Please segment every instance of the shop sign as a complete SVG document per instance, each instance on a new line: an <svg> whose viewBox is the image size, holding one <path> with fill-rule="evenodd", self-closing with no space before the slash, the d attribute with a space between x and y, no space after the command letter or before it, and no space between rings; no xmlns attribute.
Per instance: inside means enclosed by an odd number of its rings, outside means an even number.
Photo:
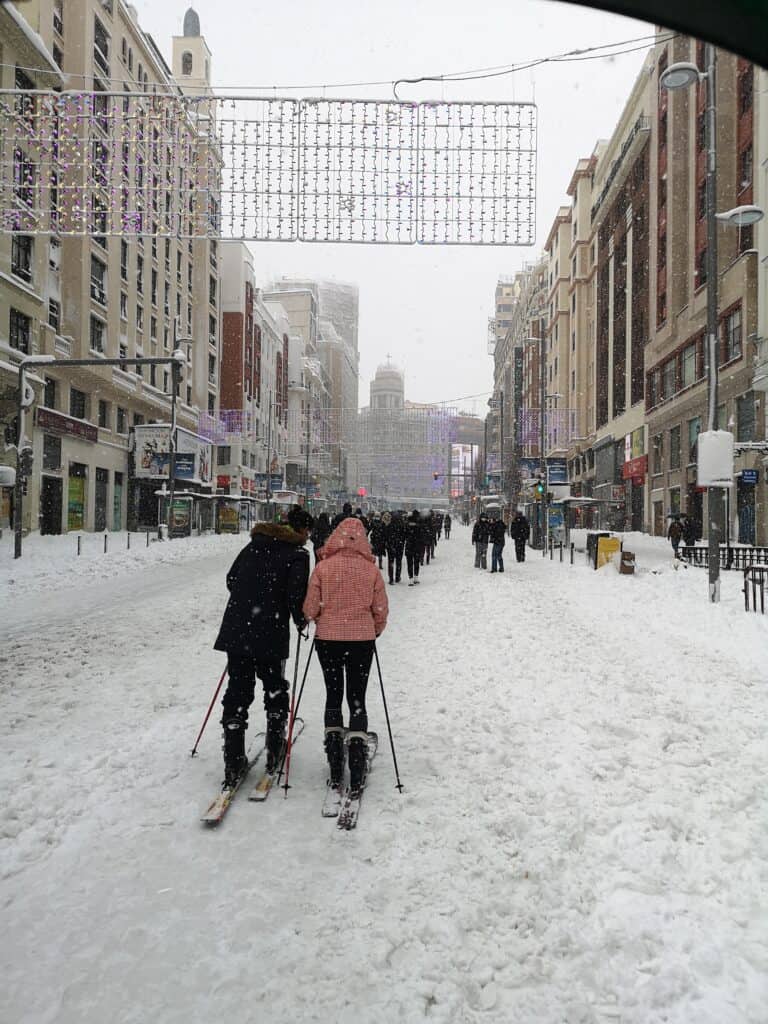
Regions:
<svg viewBox="0 0 768 1024"><path fill-rule="evenodd" d="M624 485L611 485L611 499L615 501L625 501L625 490Z"/></svg>
<svg viewBox="0 0 768 1024"><path fill-rule="evenodd" d="M631 479L634 484L642 484L647 473L648 461L647 455L641 455L630 460L624 463L622 467L622 476L624 480Z"/></svg>
<svg viewBox="0 0 768 1024"><path fill-rule="evenodd" d="M758 478L759 470L755 469L746 469L742 471L740 479L743 485L756 485L758 482Z"/></svg>
<svg viewBox="0 0 768 1024"><path fill-rule="evenodd" d="M564 485L568 484L568 475L567 460L562 458L548 458L546 462L547 468L547 480L549 485Z"/></svg>
<svg viewBox="0 0 768 1024"><path fill-rule="evenodd" d="M80 438L94 443L98 442L98 428L92 424L76 419L46 408L38 408L36 415L36 420L38 427L59 432L66 435Z"/></svg>
<svg viewBox="0 0 768 1024"><path fill-rule="evenodd" d="M230 475L217 475L216 480L216 484L217 488L229 488L230 484Z"/></svg>

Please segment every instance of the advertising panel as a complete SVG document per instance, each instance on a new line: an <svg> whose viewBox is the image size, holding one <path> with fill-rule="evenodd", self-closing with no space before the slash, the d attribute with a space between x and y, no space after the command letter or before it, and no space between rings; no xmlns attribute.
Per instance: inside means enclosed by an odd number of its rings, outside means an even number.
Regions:
<svg viewBox="0 0 768 1024"><path fill-rule="evenodd" d="M167 479L169 475L169 446L170 428L166 425L139 425L134 428L136 447L135 474L137 478L156 478ZM185 429L178 427L175 466L175 476L177 480L195 481L205 485L211 483L211 445Z"/></svg>
<svg viewBox="0 0 768 1024"><path fill-rule="evenodd" d="M175 498L171 507L169 519L169 535L174 538L179 537L187 537L191 535L192 505L192 500L189 498Z"/></svg>
<svg viewBox="0 0 768 1024"><path fill-rule="evenodd" d="M136 448L135 467L135 477L144 478L168 477L168 458L169 428L165 426L149 425L142 425L134 427L134 432Z"/></svg>
<svg viewBox="0 0 768 1024"><path fill-rule="evenodd" d="M239 531L239 511L237 502L218 502L218 533L232 533L237 534Z"/></svg>
<svg viewBox="0 0 768 1024"><path fill-rule="evenodd" d="M553 485L568 484L568 475L567 460L563 458L547 458L547 479L549 485Z"/></svg>

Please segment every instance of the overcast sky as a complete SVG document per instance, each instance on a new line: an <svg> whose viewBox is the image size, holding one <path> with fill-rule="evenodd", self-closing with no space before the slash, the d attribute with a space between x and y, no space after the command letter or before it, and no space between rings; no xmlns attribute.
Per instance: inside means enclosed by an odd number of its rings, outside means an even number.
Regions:
<svg viewBox="0 0 768 1024"><path fill-rule="evenodd" d="M399 98L417 101L430 99L508 101L535 101L538 107L537 247L435 247L284 243L252 244L259 284L283 275L328 276L360 285L360 402L367 405L369 380L388 353L406 372L406 397L416 401L444 401L491 390L493 365L486 348L487 318L493 315L494 287L499 274L510 275L539 252L579 157L589 156L597 140L610 136L644 58L643 51L605 59L547 65L509 76L467 83L436 83L399 87ZM218 90L242 86L276 87L275 95L392 99L388 86L321 90L323 84L378 81L487 68L651 34L648 24L549 0L389 0L375 3L368 0L285 0L281 3L262 3L257 0L194 0L213 59L213 85ZM170 63L172 35L180 35L187 0L134 0L142 26L150 32ZM485 399L461 402L462 407L485 412Z"/></svg>

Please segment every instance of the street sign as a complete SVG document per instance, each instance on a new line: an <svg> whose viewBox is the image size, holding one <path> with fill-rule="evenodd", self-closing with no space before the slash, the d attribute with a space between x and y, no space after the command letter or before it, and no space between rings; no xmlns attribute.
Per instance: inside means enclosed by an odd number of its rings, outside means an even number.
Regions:
<svg viewBox="0 0 768 1024"><path fill-rule="evenodd" d="M747 485L756 485L758 481L759 470L755 469L744 469L741 474L741 483Z"/></svg>

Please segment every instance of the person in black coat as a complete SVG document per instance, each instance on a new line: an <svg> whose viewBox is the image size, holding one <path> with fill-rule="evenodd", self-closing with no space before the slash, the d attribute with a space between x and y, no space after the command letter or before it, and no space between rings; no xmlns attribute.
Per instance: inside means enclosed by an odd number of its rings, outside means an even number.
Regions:
<svg viewBox="0 0 768 1024"><path fill-rule="evenodd" d="M471 541L475 548L475 568L487 569L487 550L490 537L490 521L486 513L481 513L474 525L472 532Z"/></svg>
<svg viewBox="0 0 768 1024"><path fill-rule="evenodd" d="M321 551L332 531L331 524L327 513L321 512L314 524L310 537L313 546L316 564L319 559Z"/></svg>
<svg viewBox="0 0 768 1024"><path fill-rule="evenodd" d="M509 528L510 535L514 541L516 557L517 562L525 562L525 556L526 544L530 535L530 525L527 519L522 512L518 511L511 521Z"/></svg>
<svg viewBox="0 0 768 1024"><path fill-rule="evenodd" d="M337 526L347 518L353 517L352 504L348 502L343 504L342 512L337 514L332 521L331 526L331 531L335 530Z"/></svg>
<svg viewBox="0 0 768 1024"><path fill-rule="evenodd" d="M379 570L383 568L383 557L385 553L385 542L386 526L380 515L376 513L371 520L369 541L373 555L377 558Z"/></svg>
<svg viewBox="0 0 768 1024"><path fill-rule="evenodd" d="M398 511L391 515L385 512L382 518L385 524L385 546L387 554L387 560L389 583L393 584L401 582L402 563L406 537L406 524L402 512Z"/></svg>
<svg viewBox="0 0 768 1024"><path fill-rule="evenodd" d="M284 665L290 649L289 622L291 617L300 632L306 625L302 611L309 578L309 555L304 547L312 526L312 516L296 506L288 515L289 524L258 523L251 531L251 541L239 554L228 573L226 581L230 596L214 648L227 653L229 681L222 701L223 713L221 722L224 732L225 787L235 783L246 765L245 742L249 708L254 698L255 676L263 683L266 720L267 771L275 771L281 756L289 707L288 683L284 676Z"/></svg>
<svg viewBox="0 0 768 1024"><path fill-rule="evenodd" d="M504 572L503 555L503 549L505 545L506 531L506 525L503 520L499 518L491 521L489 525L489 539L492 545L492 562L491 573Z"/></svg>
<svg viewBox="0 0 768 1024"><path fill-rule="evenodd" d="M445 538L447 541L450 537L452 522L450 514L446 514L444 517L443 523L445 534Z"/></svg>
<svg viewBox="0 0 768 1024"><path fill-rule="evenodd" d="M422 561L424 549L424 526L418 510L413 510L406 523L405 540L405 554L410 587L418 584L419 568Z"/></svg>

